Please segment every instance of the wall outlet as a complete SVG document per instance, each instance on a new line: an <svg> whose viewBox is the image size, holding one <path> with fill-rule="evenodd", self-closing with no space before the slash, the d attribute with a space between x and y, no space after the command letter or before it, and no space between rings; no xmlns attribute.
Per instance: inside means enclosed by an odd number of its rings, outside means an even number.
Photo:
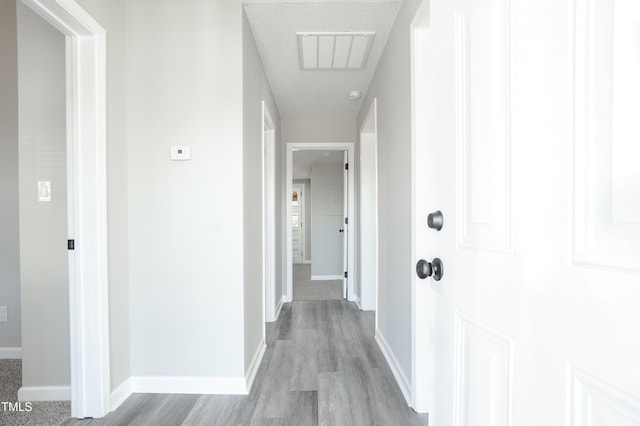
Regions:
<svg viewBox="0 0 640 426"><path fill-rule="evenodd" d="M0 323L5 322L7 322L7 306L0 306Z"/></svg>

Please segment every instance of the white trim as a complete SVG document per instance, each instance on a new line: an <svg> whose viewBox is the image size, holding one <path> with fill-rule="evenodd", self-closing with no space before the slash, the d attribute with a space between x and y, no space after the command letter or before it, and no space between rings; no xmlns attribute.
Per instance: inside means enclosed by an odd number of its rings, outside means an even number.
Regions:
<svg viewBox="0 0 640 426"><path fill-rule="evenodd" d="M287 200L292 188L292 176L293 152L299 150L336 150L347 151L349 160L348 203L349 230L353 230L357 229L357 218L355 212L355 178L357 171L357 161L355 161L355 150L353 142L309 142L305 143L297 142L291 142L286 144L286 150L285 165L286 169L285 186L285 194L284 199ZM285 278L286 282L286 301L291 303L293 291L292 250L291 241L292 237L291 226L291 206L289 202L285 202L286 210L286 238L284 242L286 254ZM343 292L347 290L348 300L353 301L355 297L354 290L354 284L356 272L355 267L355 232L350 231L347 238L348 250L348 267L349 277L347 280L347 287ZM345 279L341 275L338 279Z"/></svg>
<svg viewBox="0 0 640 426"><path fill-rule="evenodd" d="M340 280L344 279L344 276L342 275L317 275L316 276L312 276L309 278L313 281L320 280Z"/></svg>
<svg viewBox="0 0 640 426"><path fill-rule="evenodd" d="M374 178L372 183L374 196L373 221L373 229L358 229L358 245L360 252L360 263L359 267L369 268L374 269L374 276L373 283L363 283L361 277L360 268L358 268L359 290L359 295L360 300L364 299L366 303L365 309L378 311L378 293L379 245L378 182L378 136L377 113L377 98L374 98L360 129L360 173L362 173L363 167L362 168L363 138L364 135L373 135L373 163L372 165ZM367 259L363 262L362 250L364 246L361 239L365 233L368 234L373 234L374 252L371 260ZM360 175L359 183L360 182L358 202L359 208L361 212L371 206L363 206L362 200L363 188L363 182L367 177ZM375 300L369 301L370 297L363 297L363 293L365 293L365 286L370 290L373 285L373 296ZM364 129L369 126L371 121L373 130L371 132ZM379 316L375 315L375 327L378 326L377 320ZM369 290L366 294L370 294Z"/></svg>
<svg viewBox="0 0 640 426"><path fill-rule="evenodd" d="M309 265L313 262L310 260L303 260L303 264L309 264Z"/></svg>
<svg viewBox="0 0 640 426"><path fill-rule="evenodd" d="M71 400L71 386L34 386L32 387L21 387L18 391L17 397L19 402L32 401L66 401Z"/></svg>
<svg viewBox="0 0 640 426"><path fill-rule="evenodd" d="M248 368L245 374L246 392L249 393L253 384L255 378L262 361L266 348L265 338L260 343Z"/></svg>
<svg viewBox="0 0 640 426"><path fill-rule="evenodd" d="M276 279L276 241L275 186L275 126L271 115L265 101L262 101L262 139L261 148L262 160L261 164L262 170L261 176L262 184L262 258L263 299L264 303L263 312L263 339L266 339L266 322L274 322L276 299L275 295Z"/></svg>
<svg viewBox="0 0 640 426"><path fill-rule="evenodd" d="M411 398L412 394L409 380L407 379L386 340L379 329L376 329L375 335L375 339L388 364L399 387L408 405L411 406Z"/></svg>
<svg viewBox="0 0 640 426"><path fill-rule="evenodd" d="M276 305L276 310L275 317L274 321L278 321L276 320L278 319L284 303L286 302L286 297L283 295L280 299L277 306Z"/></svg>
<svg viewBox="0 0 640 426"><path fill-rule="evenodd" d="M424 158L426 146L423 126L424 116L427 112L424 96L420 96L425 84L424 77L430 66L428 45L430 38L429 3L422 3L416 12L410 26L411 80L411 261L415 263L423 252L425 241L417 236L424 225L423 212L418 212L417 202L422 202L422 182L425 169L415 162L417 158ZM415 274L411 274L411 328L412 332L411 345L411 393L411 407L420 413L428 412L432 419L437 409L435 405L435 374L433 362L428 361L433 358L437 349L433 344L433 333L437 301L430 292L430 287L419 280Z"/></svg>
<svg viewBox="0 0 640 426"><path fill-rule="evenodd" d="M358 308L358 309L362 311L364 309L362 309L360 297L357 295L356 294L354 303L355 302Z"/></svg>
<svg viewBox="0 0 640 426"><path fill-rule="evenodd" d="M244 395L248 394L245 377L221 377L199 376L133 376L131 379L133 393L156 393L179 394L229 394Z"/></svg>
<svg viewBox="0 0 640 426"><path fill-rule="evenodd" d="M22 348L20 347L0 347L0 359L22 359Z"/></svg>
<svg viewBox="0 0 640 426"><path fill-rule="evenodd" d="M79 418L100 418L110 412L110 375L108 297L106 157L106 32L75 0L20 0L66 36L67 126L68 238L76 240L76 249L69 253L69 298L71 391L71 416Z"/></svg>
<svg viewBox="0 0 640 426"><path fill-rule="evenodd" d="M131 396L133 392L131 378L127 378L127 379L111 392L111 411L115 411L123 402Z"/></svg>

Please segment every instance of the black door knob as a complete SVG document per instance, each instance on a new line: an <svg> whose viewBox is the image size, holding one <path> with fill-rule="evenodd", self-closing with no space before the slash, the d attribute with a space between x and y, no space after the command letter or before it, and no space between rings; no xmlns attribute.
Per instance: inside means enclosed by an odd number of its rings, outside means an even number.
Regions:
<svg viewBox="0 0 640 426"><path fill-rule="evenodd" d="M416 265L416 273L420 279L425 279L428 277L433 276L434 280L438 281L442 278L444 273L444 269L442 261L438 258L434 258L432 262L429 262L423 259L419 260Z"/></svg>
<svg viewBox="0 0 640 426"><path fill-rule="evenodd" d="M443 216L442 212L438 210L428 215L427 222L428 227L437 231L441 230L443 226Z"/></svg>

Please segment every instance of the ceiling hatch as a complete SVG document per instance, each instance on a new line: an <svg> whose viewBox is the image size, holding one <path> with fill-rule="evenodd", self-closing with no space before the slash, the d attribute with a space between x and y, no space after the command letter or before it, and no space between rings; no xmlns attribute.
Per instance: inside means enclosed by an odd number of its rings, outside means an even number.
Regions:
<svg viewBox="0 0 640 426"><path fill-rule="evenodd" d="M297 32L300 68L302 70L361 70L365 68L376 32Z"/></svg>

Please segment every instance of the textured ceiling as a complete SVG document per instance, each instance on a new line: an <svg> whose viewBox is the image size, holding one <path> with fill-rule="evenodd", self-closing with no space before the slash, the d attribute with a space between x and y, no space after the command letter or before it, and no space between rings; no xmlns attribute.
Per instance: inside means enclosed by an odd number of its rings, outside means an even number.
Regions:
<svg viewBox="0 0 640 426"><path fill-rule="evenodd" d="M348 96L349 91L358 90L365 94L385 45L401 3L397 1L310 1L288 2L258 0L245 4L245 11L281 115L284 119L305 118L354 118L358 112L363 98L351 102ZM375 38L366 68L360 71L300 71L296 33L307 31L376 31Z"/></svg>

